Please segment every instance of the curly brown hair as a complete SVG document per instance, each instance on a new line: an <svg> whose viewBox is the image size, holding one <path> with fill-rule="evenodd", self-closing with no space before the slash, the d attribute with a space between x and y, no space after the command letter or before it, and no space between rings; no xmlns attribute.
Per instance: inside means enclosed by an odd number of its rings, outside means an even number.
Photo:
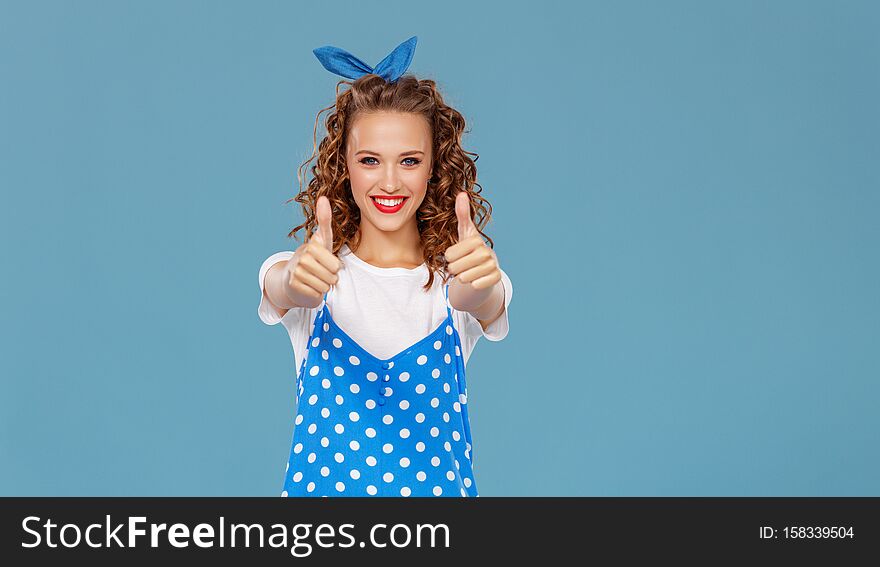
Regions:
<svg viewBox="0 0 880 567"><path fill-rule="evenodd" d="M460 141L466 125L463 115L445 103L433 80L417 78L411 74L405 74L392 84L376 74L367 74L354 81L340 80L336 86L336 99L334 104L319 111L315 122L313 155L297 169L300 193L286 203L294 200L301 204L305 221L287 234L294 237L304 227L310 236L317 225L315 211L318 198L326 195L331 205L333 238L332 252L336 254L344 244L356 251L360 240L360 211L352 195L345 157L347 136L351 125L360 113L387 112L412 113L426 117L432 131L432 172L425 197L416 214L424 260L428 267L429 277L423 289L430 290L433 284L435 271L441 273L444 284L448 278L443 251L457 242L458 232L455 203L457 193L464 190L469 194L472 218L479 232L493 249L495 243L481 230L491 218L492 205L479 194L483 188L476 181L478 154L463 150ZM327 135L317 144L318 123L321 113L336 108L326 118ZM307 187L303 190L303 169L317 157L317 162L311 167L312 177ZM348 89L340 90L340 85L349 85Z"/></svg>

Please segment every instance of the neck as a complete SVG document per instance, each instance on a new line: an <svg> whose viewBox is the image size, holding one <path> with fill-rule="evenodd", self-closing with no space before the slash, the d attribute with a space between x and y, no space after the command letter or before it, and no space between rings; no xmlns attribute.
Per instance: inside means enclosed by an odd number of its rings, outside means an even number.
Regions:
<svg viewBox="0 0 880 567"><path fill-rule="evenodd" d="M384 268L400 267L412 269L421 265L424 261L420 236L415 222L407 224L396 231L390 232L380 230L368 222L362 221L359 228L361 237L357 250L352 250L358 258L374 266Z"/></svg>

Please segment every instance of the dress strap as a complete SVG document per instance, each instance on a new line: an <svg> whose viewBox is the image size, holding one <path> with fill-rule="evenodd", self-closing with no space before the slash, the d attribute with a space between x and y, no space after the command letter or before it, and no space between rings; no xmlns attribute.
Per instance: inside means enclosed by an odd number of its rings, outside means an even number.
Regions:
<svg viewBox="0 0 880 567"><path fill-rule="evenodd" d="M332 294L336 287L335 285L331 285L329 290L323 294L324 304L326 305L327 300L330 295L332 295Z"/></svg>
<svg viewBox="0 0 880 567"><path fill-rule="evenodd" d="M448 317L451 319L452 317L451 310L451 306L449 302L448 295L448 291L449 285L447 282L444 286L445 301L447 310Z"/></svg>

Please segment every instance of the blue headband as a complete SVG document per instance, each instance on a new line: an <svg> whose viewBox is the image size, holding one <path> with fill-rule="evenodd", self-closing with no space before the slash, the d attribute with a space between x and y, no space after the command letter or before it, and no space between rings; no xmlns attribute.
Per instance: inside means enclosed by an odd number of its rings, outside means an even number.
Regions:
<svg viewBox="0 0 880 567"><path fill-rule="evenodd" d="M392 83L405 73L411 62L417 41L417 37L413 36L399 45L374 68L368 65L350 53L340 48L332 46L325 46L314 49L313 52L318 59L325 68L335 74L354 80L366 74L376 74L384 78L387 82Z"/></svg>

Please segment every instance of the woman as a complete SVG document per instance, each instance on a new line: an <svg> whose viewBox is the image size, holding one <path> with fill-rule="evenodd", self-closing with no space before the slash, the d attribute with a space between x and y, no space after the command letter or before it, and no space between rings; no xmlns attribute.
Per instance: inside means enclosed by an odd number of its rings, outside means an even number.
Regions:
<svg viewBox="0 0 880 567"><path fill-rule="evenodd" d="M474 162L460 144L466 121L459 112L445 104L433 81L402 75L411 60L416 38L410 38L373 69L341 49L327 46L314 51L327 69L355 80L338 96L326 121L327 135L320 143L311 181L297 196L306 220L288 236L305 227L311 237L293 252L274 253L260 268L261 318L268 323L284 322L290 333L297 364L297 416L282 496L476 496L464 366L479 336L501 341L508 331L507 308L513 293L511 284L481 230L491 216L491 206L479 193ZM481 220L473 221L472 204Z"/></svg>

